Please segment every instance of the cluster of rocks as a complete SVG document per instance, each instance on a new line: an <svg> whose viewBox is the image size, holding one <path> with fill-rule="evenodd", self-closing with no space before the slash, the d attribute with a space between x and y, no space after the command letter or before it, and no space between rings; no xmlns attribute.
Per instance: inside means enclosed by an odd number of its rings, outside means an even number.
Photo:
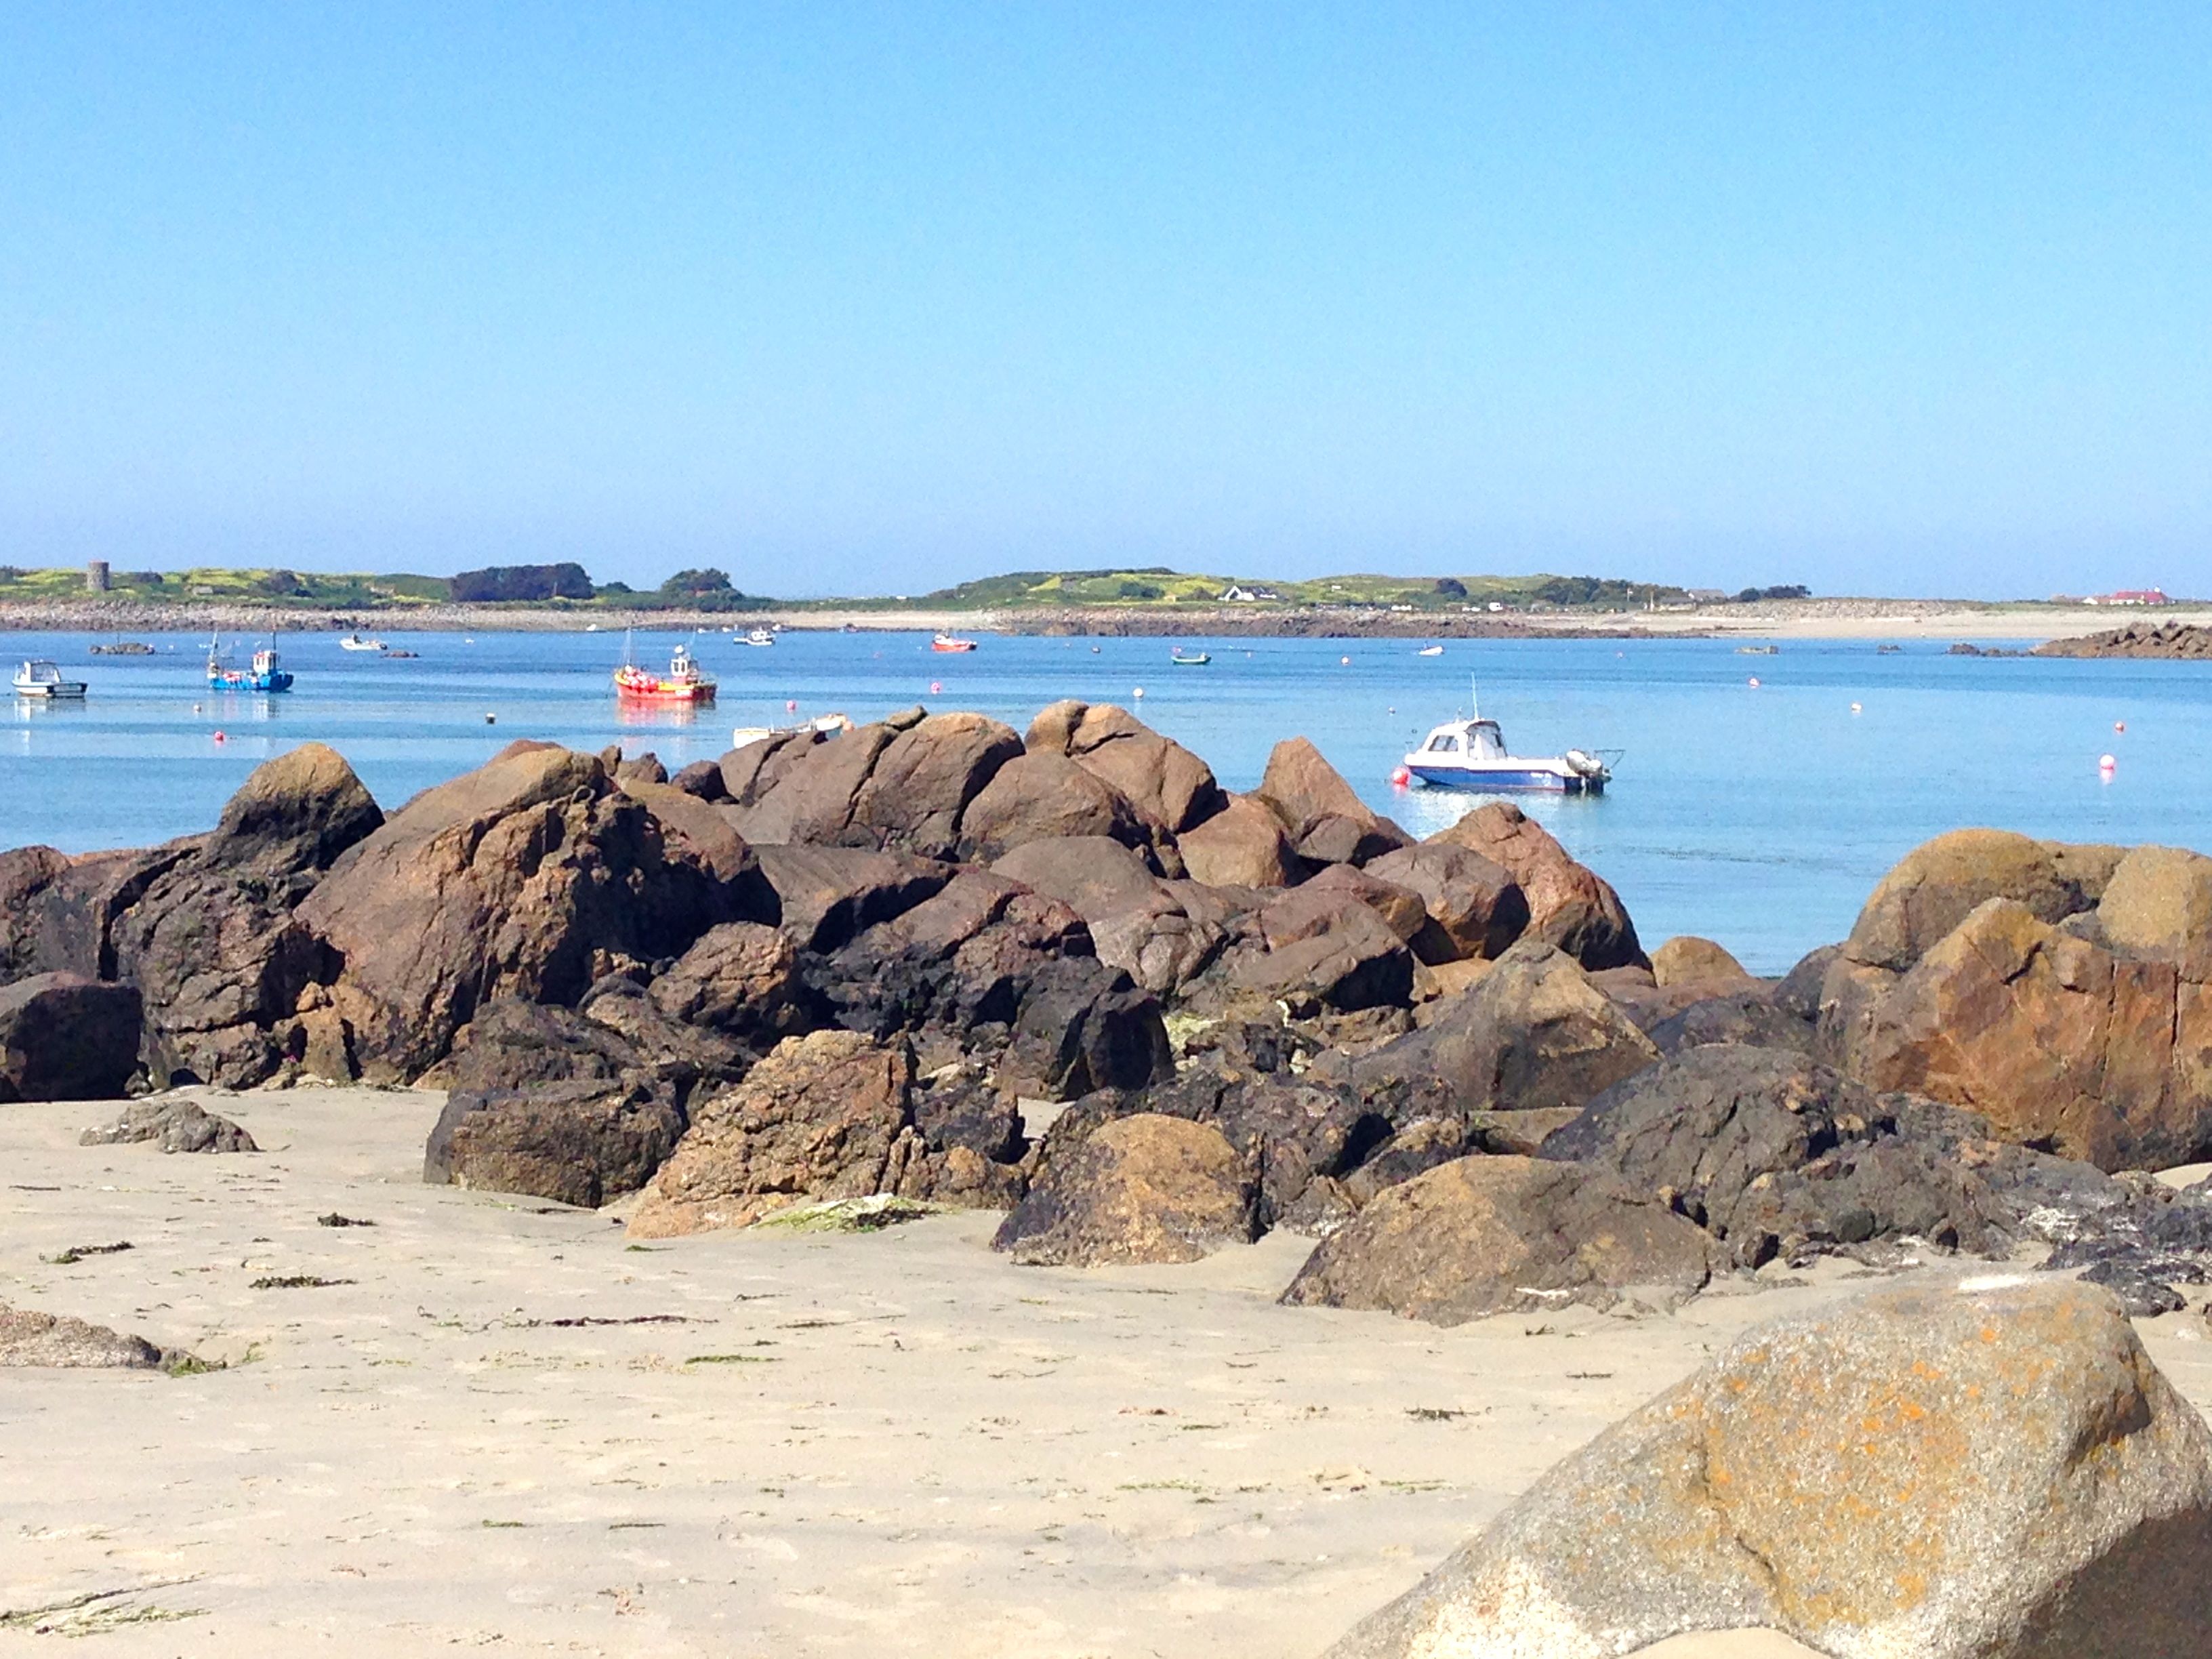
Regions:
<svg viewBox="0 0 2212 1659"><path fill-rule="evenodd" d="M2212 1274L2212 1199L2130 1174L2212 1155L2212 861L2168 849L2069 847L1981 830L1939 838L1885 878L1847 940L1761 981L1709 940L1674 939L1647 956L1618 894L1514 807L1491 803L1424 841L1370 809L1304 739L1280 743L1252 793L1224 791L1204 761L1118 708L1060 702L1021 732L977 714L914 710L841 734L781 734L682 769L526 742L386 816L335 752L310 744L257 770L210 833L149 850L71 858L37 847L0 856L0 1089L23 1097L100 1097L191 1079L239 1087L313 1078L433 1084L451 1092L426 1151L427 1177L594 1206L643 1188L629 1224L647 1234L749 1224L792 1204L873 1196L1006 1210L999 1246L1029 1262L1173 1261L1283 1227L1319 1241L1287 1298L1456 1321L1508 1308L1689 1295L1712 1274L1837 1251L1890 1259L1929 1248L1997 1256L2038 1241L2148 1308Z"/></svg>
<svg viewBox="0 0 2212 1659"><path fill-rule="evenodd" d="M2074 658L2117 658L2212 660L2212 627L2173 623L2158 623L2145 621L2089 635L2053 640L2035 647L2033 655Z"/></svg>

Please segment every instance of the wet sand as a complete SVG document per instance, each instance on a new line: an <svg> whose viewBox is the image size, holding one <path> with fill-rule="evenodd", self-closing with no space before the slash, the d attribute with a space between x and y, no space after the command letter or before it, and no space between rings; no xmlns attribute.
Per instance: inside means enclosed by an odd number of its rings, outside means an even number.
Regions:
<svg viewBox="0 0 2212 1659"><path fill-rule="evenodd" d="M1442 1330L1386 1316L1274 1306L1309 1243L1287 1234L1185 1267L1088 1272L1016 1267L985 1249L995 1217L949 1214L864 1236L748 1232L633 1244L607 1215L420 1183L420 1147L441 1101L429 1092L310 1089L236 1097L192 1091L253 1132L259 1156L165 1156L148 1146L78 1146L112 1107L0 1106L0 1301L93 1319L230 1365L203 1376L0 1370L0 1614L61 1609L0 1623L0 1653L48 1651L33 1626L101 1632L97 1655L417 1654L449 1644L579 1655L1167 1656L1310 1656L1420 1574L1562 1455L1690 1370L1747 1323L1864 1288L1865 1274L1838 1263L1773 1289L1728 1285L1674 1316L1632 1321L1578 1310ZM2212 1403L2212 1348L2194 1311L2143 1327L2156 1359L2199 1408ZM1749 1634L1666 1644L1671 1659L1765 1659L1803 1650ZM131 1249L55 1264L70 1248L128 1242ZM320 1287L253 1288L256 1279L336 1280ZM334 1212L374 1226L320 1226Z"/></svg>

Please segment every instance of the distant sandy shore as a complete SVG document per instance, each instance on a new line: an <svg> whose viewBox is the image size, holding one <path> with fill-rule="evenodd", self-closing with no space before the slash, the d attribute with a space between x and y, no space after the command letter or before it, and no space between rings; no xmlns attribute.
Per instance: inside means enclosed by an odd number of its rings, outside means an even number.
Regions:
<svg viewBox="0 0 2212 1659"><path fill-rule="evenodd" d="M730 1233L634 1246L605 1214L421 1184L420 1147L441 1101L429 1092L308 1089L200 1099L250 1127L262 1155L166 1157L148 1146L81 1147L77 1133L114 1112L93 1104L0 1106L0 1301L86 1317L231 1363L211 1375L0 1370L0 1613L55 1610L0 1626L0 1654L47 1652L30 1627L104 1632L100 1655L420 1654L454 1645L587 1655L1240 1658L1309 1656L1417 1577L1557 1459L1682 1375L1747 1323L1863 1289L1866 1276L1838 1264L1764 1291L1729 1285L1670 1317L1507 1316L1449 1331L1380 1315L1275 1306L1308 1246L1286 1232L1188 1267L1086 1271L1015 1267L985 1248L995 1217L952 1214L861 1237ZM2199 1408L2212 1403L2212 1350L2195 1311L2142 1326L2157 1362ZM1669 1643L1672 1659L1767 1659L1802 1650L1768 1637ZM252 1288L254 1279L302 1275L335 1281L320 1288ZM131 1245L58 1266L71 1245ZM333 1212L375 1225L319 1226Z"/></svg>
<svg viewBox="0 0 2212 1659"><path fill-rule="evenodd" d="M359 630L392 637L421 631L659 632L775 626L796 629L1121 635L1193 638L1209 636L1386 637L1703 636L1761 639L2035 641L2092 634L2138 621L2212 624L2212 607L2172 606L2154 610L1965 604L1947 601L1837 599L1718 605L1695 611L1510 614L1249 610L1240 607L1101 607L998 611L768 607L745 613L620 612L451 605L383 611L281 611L251 605L186 606L80 601L0 606L0 631L31 631L287 633Z"/></svg>

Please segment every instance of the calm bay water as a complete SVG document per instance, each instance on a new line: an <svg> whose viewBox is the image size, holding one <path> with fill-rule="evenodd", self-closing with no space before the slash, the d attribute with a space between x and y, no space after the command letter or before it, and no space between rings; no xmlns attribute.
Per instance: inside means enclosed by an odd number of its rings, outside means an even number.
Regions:
<svg viewBox="0 0 2212 1659"><path fill-rule="evenodd" d="M280 641L299 684L282 696L213 696L204 684L204 641L156 635L153 658L91 657L95 635L0 634L4 657L50 656L93 684L84 705L44 707L14 699L0 752L0 848L42 842L72 851L153 842L210 827L228 794L260 761L310 738L337 747L388 809L522 737L656 753L671 769L726 749L731 728L840 709L861 721L908 705L979 709L1022 729L1039 707L1062 696L1122 703L1206 757L1228 787L1255 785L1277 738L1308 735L1373 805L1419 835L1441 828L1475 803L1466 795L1389 786L1392 767L1431 725L1465 710L1471 675L1516 752L1553 755L1567 745L1625 750L1611 793L1599 799L1515 799L1620 890L1649 944L1682 931L1717 938L1756 971L1779 972L1808 948L1842 936L1880 873L1918 841L1960 824L1991 824L2057 838L2212 847L2212 665L1952 658L1925 642L1881 655L1873 641L1786 643L1770 659L1707 641L1450 641L1441 658L1417 657L1418 641L1183 640L1213 654L1210 667L1171 668L1168 641L993 638L966 657L933 654L920 635L788 634L764 650L708 634L693 643L722 684L720 702L705 714L618 709L608 683L624 641L605 633L401 635L420 659L394 661L340 650L331 635ZM639 635L637 659L658 666L681 635ZM2106 781L2096 763L2108 751L2119 764Z"/></svg>

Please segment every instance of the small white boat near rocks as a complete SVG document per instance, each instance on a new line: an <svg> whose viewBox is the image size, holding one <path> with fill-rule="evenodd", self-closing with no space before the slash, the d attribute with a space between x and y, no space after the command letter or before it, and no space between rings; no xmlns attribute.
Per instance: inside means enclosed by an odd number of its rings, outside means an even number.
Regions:
<svg viewBox="0 0 2212 1659"><path fill-rule="evenodd" d="M739 726L732 731L732 749L742 749L751 744L773 739L811 733L830 738L855 728L848 716L840 713L823 715L810 720L783 726Z"/></svg>
<svg viewBox="0 0 2212 1659"><path fill-rule="evenodd" d="M1601 794L1612 776L1607 754L1617 762L1620 751L1597 753L1573 748L1557 757L1533 757L1511 754L1498 722L1480 717L1478 706L1471 717L1445 722L1433 728L1418 748L1405 756L1397 781L1477 791L1540 791L1587 794Z"/></svg>

